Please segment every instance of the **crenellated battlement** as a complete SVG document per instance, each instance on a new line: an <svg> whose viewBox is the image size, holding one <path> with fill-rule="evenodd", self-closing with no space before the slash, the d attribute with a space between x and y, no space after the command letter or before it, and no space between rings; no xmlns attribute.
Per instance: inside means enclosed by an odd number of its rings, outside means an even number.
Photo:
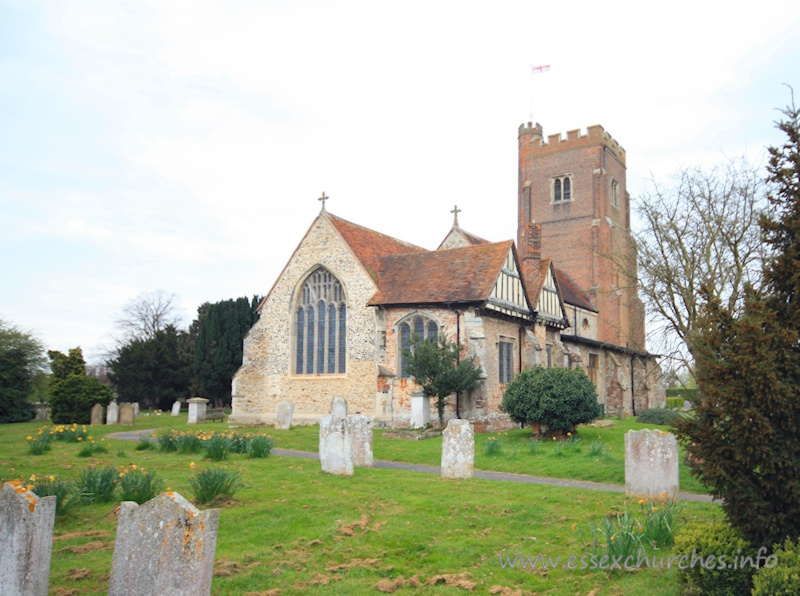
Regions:
<svg viewBox="0 0 800 596"><path fill-rule="evenodd" d="M567 131L566 138L560 133L549 135L544 139L541 124L528 122L519 126L519 140L523 142L523 136L527 138L529 145L526 152L529 157L549 154L561 151L598 145L605 145L624 165L626 157L625 149L600 125L587 126L586 132L582 133L581 128Z"/></svg>

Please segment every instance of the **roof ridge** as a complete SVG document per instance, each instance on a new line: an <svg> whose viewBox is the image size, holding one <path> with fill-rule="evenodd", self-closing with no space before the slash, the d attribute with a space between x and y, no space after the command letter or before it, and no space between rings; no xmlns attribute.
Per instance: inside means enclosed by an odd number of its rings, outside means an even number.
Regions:
<svg viewBox="0 0 800 596"><path fill-rule="evenodd" d="M422 251L431 252L427 249L409 242L362 225L343 218L327 211L323 214L328 217L344 223L381 236L402 244Z"/></svg>

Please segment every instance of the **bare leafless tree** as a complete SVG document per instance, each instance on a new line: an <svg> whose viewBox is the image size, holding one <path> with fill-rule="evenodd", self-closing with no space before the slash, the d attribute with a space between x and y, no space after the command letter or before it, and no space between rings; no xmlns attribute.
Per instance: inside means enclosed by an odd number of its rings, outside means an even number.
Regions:
<svg viewBox="0 0 800 596"><path fill-rule="evenodd" d="M120 316L115 322L117 343L122 344L134 339L144 340L153 338L157 332L169 326L180 327L183 320L183 316L176 302L178 296L161 290L145 292L132 299L123 306Z"/></svg>
<svg viewBox="0 0 800 596"><path fill-rule="evenodd" d="M635 210L640 220L640 229L631 236L638 252L638 286L647 309L652 333L648 333L648 342L656 339L654 348L691 369L693 348L692 337L701 304L701 286L733 310L740 304L746 284L761 285L761 263L765 257L758 220L766 205L764 181L757 168L741 157L710 169L690 167L680 169L673 175L671 184L665 186L652 181L647 189L636 201Z"/></svg>

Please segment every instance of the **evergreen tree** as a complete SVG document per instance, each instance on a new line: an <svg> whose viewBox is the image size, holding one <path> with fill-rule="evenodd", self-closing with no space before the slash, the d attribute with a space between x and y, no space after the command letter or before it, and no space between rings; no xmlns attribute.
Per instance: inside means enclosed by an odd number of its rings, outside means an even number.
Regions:
<svg viewBox="0 0 800 596"><path fill-rule="evenodd" d="M203 305L198 309L197 332L194 355L194 373L201 395L218 403L231 404L231 383L233 376L242 363L244 337L259 317L255 311L262 298L258 296L254 296L251 301L244 297Z"/></svg>
<svg viewBox="0 0 800 596"><path fill-rule="evenodd" d="M145 406L168 409L177 398L187 397L191 373L190 369L179 353L180 332L170 325L155 332L150 339L134 339L119 349L117 357L108 363L111 368L109 377L116 390L119 400L123 402L142 402Z"/></svg>
<svg viewBox="0 0 800 596"><path fill-rule="evenodd" d="M79 423L89 423L92 406L96 403L106 406L113 397L111 390L100 383L97 379L86 375L86 366L80 346L69 350L67 355L57 351L48 351L48 356L51 360L52 378L53 384L50 392L49 401L51 408L50 416L53 422L58 424Z"/></svg>
<svg viewBox="0 0 800 596"><path fill-rule="evenodd" d="M86 363L83 357L81 348L77 347L69 350L67 356L59 351L51 350L47 352L50 362L53 383L64 380L69 376L73 374L82 375L86 375Z"/></svg>
<svg viewBox="0 0 800 596"><path fill-rule="evenodd" d="M44 364L42 344L33 336L5 323L0 319L0 423L29 421L34 417L35 407L28 400L34 392Z"/></svg>
<svg viewBox="0 0 800 596"><path fill-rule="evenodd" d="M437 408L440 427L444 427L444 411L446 398L450 395L475 389L480 381L481 369L475 362L473 357L461 359L462 347L448 340L444 336L440 338L430 337L424 340L415 335L412 338L411 347L404 350L404 359L407 371L421 387L425 396L437 398Z"/></svg>
<svg viewBox="0 0 800 596"><path fill-rule="evenodd" d="M679 434L686 442L694 473L720 498L729 520L753 544L770 548L788 537L794 539L800 536L800 313L798 302L800 291L800 111L793 105L784 111L785 119L777 125L789 138L781 147L771 148L768 170L770 212L761 222L765 242L772 253L764 271L764 287L761 294L749 289L742 311L737 313L721 305L718 299L709 300L700 322L696 357L699 394L695 417L679 423Z"/></svg>

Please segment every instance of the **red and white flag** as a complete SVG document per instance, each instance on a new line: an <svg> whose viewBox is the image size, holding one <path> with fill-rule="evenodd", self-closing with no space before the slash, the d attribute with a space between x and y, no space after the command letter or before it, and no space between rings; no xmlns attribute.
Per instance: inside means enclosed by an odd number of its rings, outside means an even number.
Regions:
<svg viewBox="0 0 800 596"><path fill-rule="evenodd" d="M550 65L540 65L538 66L533 66L532 69L532 73L542 73L550 70Z"/></svg>

